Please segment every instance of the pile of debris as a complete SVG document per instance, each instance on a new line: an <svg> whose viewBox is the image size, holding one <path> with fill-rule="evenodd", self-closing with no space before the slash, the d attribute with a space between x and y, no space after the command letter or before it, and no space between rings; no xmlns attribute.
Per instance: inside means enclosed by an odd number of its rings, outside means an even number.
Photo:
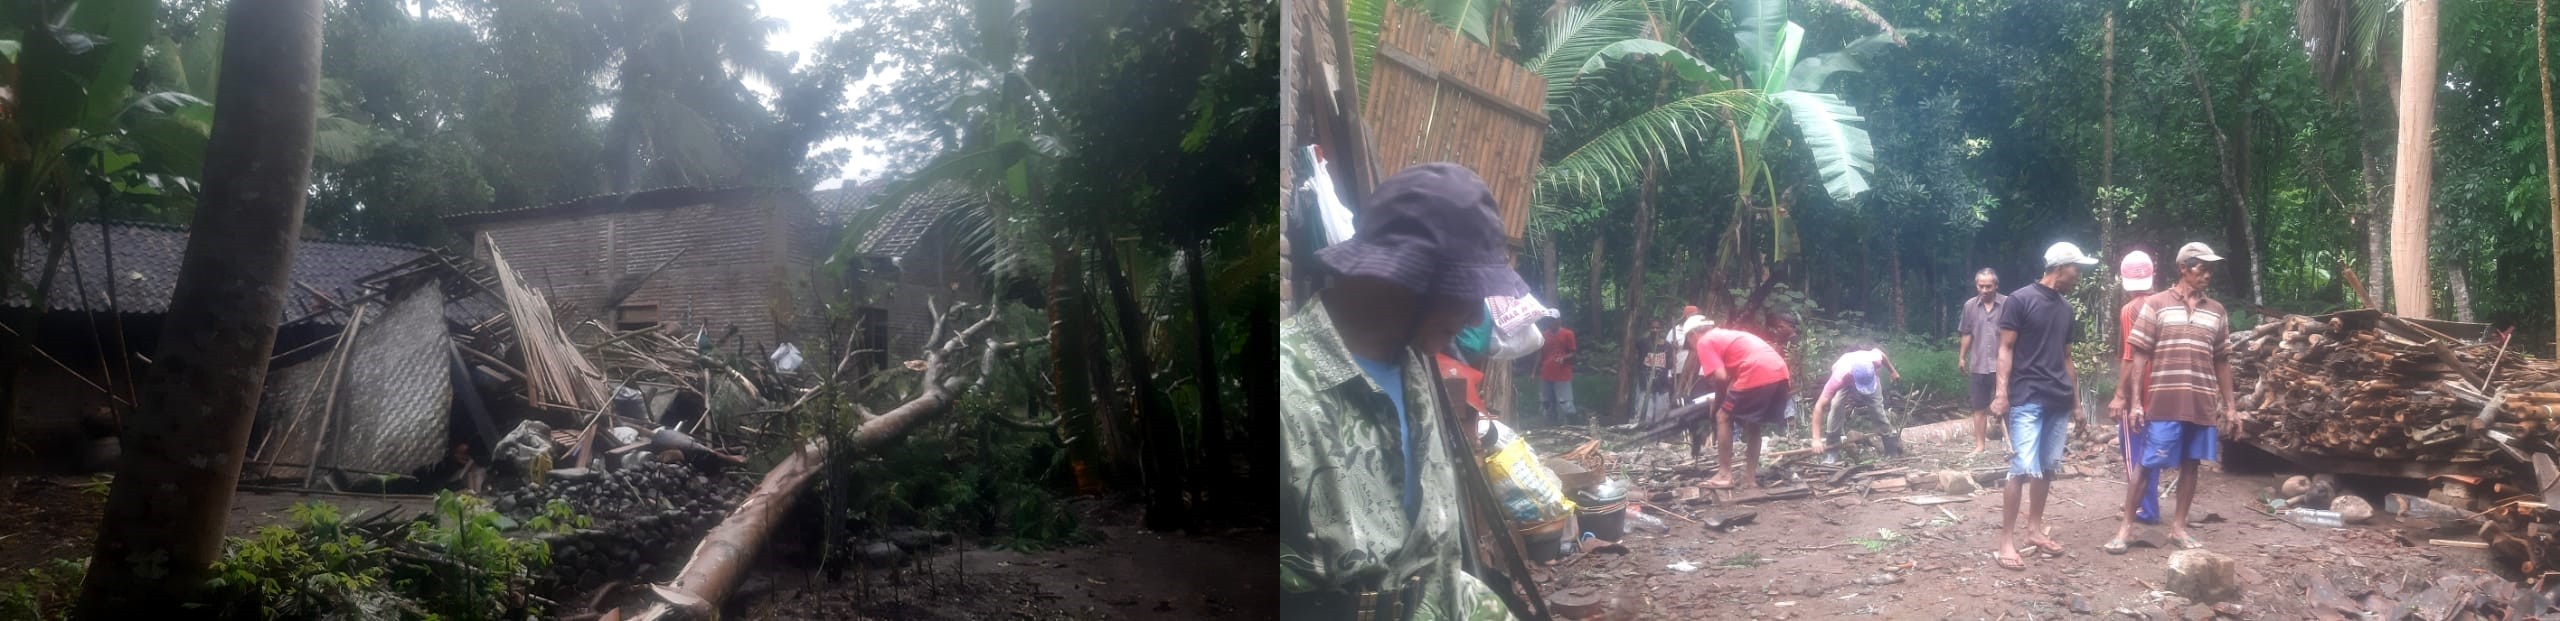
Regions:
<svg viewBox="0 0 2560 621"><path fill-rule="evenodd" d="M2560 411L2560 366L2508 351L2503 343L2468 342L2439 330L2460 330L2464 324L2411 321L2370 309L2319 316L2283 315L2232 336L2237 407L2243 419L2232 437L2285 457L2312 456L2475 465L2481 475L2509 471L2490 463L2492 453L2505 453L2507 465L2522 465L2530 452L2551 452L2560 430L2551 417Z"/></svg>
<svg viewBox="0 0 2560 621"><path fill-rule="evenodd" d="M681 464L650 461L619 470L562 469L549 472L541 482L495 493L491 500L496 510L520 526L556 518L547 508L554 499L566 504L571 514L588 519L584 524L551 524L551 532L540 536L551 545L551 573L560 592L583 592L610 581L635 575L645 580L661 580L671 576L700 534L719 522L746 495L753 482L739 477L704 473Z"/></svg>
<svg viewBox="0 0 2560 621"><path fill-rule="evenodd" d="M2555 612L2552 594L2518 586L2496 576L2476 574L2445 575L2429 582L2412 577L2407 585L2385 580L2368 585L2358 581L2342 583L2321 572L2309 572L2310 583L2305 589L2305 613L2308 618L2324 620L2367 619L2415 619L2427 621L2445 621L2461 619L2513 619L2538 618Z"/></svg>

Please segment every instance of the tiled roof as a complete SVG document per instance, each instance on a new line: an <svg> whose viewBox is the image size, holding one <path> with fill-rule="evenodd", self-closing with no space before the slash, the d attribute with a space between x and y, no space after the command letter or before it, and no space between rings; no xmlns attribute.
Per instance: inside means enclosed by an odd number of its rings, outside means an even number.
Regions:
<svg viewBox="0 0 2560 621"><path fill-rule="evenodd" d="M930 232L943 214L954 208L967 208L981 200L971 193L949 184L942 184L913 194L903 201L896 212L889 214L868 231L856 251L861 254L877 256L902 257Z"/></svg>
<svg viewBox="0 0 2560 621"><path fill-rule="evenodd" d="M877 179L857 184L849 183L832 189L809 192L809 196L815 207L821 224L830 227L841 227L857 212L872 207L872 197L887 184L886 180Z"/></svg>
<svg viewBox="0 0 2560 621"><path fill-rule="evenodd" d="M101 226L112 240L115 308L125 313L154 314L167 312L189 237L184 228L156 224L91 222L76 225L56 272L57 276L46 301L49 309L59 311L106 311L109 275ZM292 281L326 292L331 298L342 301L360 294L354 286L362 277L424 255L426 251L415 246L377 242L304 239L299 242L291 272ZM42 236L30 230L19 257L19 274L29 289L39 281L48 252ZM311 292L297 285L289 291L282 320L289 320L323 307ZM24 307L28 302L22 290L11 292L0 306Z"/></svg>

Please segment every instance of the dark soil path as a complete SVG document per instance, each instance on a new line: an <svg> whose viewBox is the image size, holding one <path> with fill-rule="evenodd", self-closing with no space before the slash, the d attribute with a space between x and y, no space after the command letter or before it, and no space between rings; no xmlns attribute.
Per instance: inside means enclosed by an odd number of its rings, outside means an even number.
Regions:
<svg viewBox="0 0 2560 621"><path fill-rule="evenodd" d="M1851 617L1957 619L2130 618L2214 618L2214 611L2161 590L2170 553L2162 526L2137 527L2138 542L2128 555L2106 555L2097 548L2114 533L2123 486L2118 460L2092 455L2073 459L2080 476L2055 482L2046 512L2052 538L2067 547L2060 557L2031 558L2025 571L2001 569L1990 556L2000 525L2001 494L1997 489L1973 492L1965 502L1923 507L1892 500L1912 492L1862 494L1856 491L1752 505L1714 504L1687 510L1696 518L1757 510L1756 523L1724 533L1672 518L1670 534L1630 533L1627 554L1583 554L1560 563L1545 582L1547 591L1582 587L1613 603L1614 619L1825 619ZM2482 552L2427 545L2430 534L2381 516L2369 524L2342 529L2301 527L2251 509L2261 488L2274 485L2275 477L2226 475L2207 468L2192 512L2208 522L2190 529L2211 550L2235 559L2246 590L2238 618L2338 618L2310 611L2303 601L2315 575L2324 575L2353 598L2370 592L2387 601L2407 601L2438 576L2476 572L2486 565ZM1914 446L1915 456L1885 464L1922 471L1998 464L1999 454L1966 456L1970 437L1959 443ZM1667 567L1685 561L1698 567L1688 571Z"/></svg>
<svg viewBox="0 0 2560 621"><path fill-rule="evenodd" d="M54 559L89 557L106 498L89 487L101 479L85 476L31 475L0 479L11 491L0 504L0 582ZM237 491L226 527L228 537L248 537L265 525L290 524L290 508L300 502L321 502L336 505L341 515L353 519L391 512L380 519L407 519L432 508L432 500L421 497L257 491Z"/></svg>
<svg viewBox="0 0 2560 621"><path fill-rule="evenodd" d="M993 550L978 545L933 559L931 574L910 568L895 576L849 574L842 582L828 583L797 572L771 572L759 577L773 584L772 591L749 607L744 619L1099 619L1172 620L1212 619L1250 621L1277 619L1277 534L1267 529L1226 529L1194 534L1147 532L1131 526L1139 521L1126 507L1080 502L1083 528L1097 536L1093 543L1034 553Z"/></svg>

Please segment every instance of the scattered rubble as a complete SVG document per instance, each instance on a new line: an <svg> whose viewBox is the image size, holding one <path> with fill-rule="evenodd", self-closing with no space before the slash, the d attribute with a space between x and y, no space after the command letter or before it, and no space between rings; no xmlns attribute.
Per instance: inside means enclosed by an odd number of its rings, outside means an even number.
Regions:
<svg viewBox="0 0 2560 621"><path fill-rule="evenodd" d="M2168 590L2195 601L2210 602L2229 600L2240 595L2242 588L2235 561L2229 557L2218 553L2199 549L2178 551L2171 554L2168 561L2168 572L2165 585Z"/></svg>

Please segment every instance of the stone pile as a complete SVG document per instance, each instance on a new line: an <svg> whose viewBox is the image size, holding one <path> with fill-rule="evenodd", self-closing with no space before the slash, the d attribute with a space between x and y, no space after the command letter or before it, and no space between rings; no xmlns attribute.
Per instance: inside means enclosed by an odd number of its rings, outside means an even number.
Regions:
<svg viewBox="0 0 2560 621"><path fill-rule="evenodd" d="M520 528L530 528L552 499L564 500L577 515L588 517L587 526L567 532L543 533L537 536L550 543L554 584L565 592L578 592L617 579L653 579L671 575L703 534L719 522L745 497L753 482L742 477L707 474L684 464L647 462L617 470L564 469L551 471L540 485L526 485L494 494L489 502Z"/></svg>

